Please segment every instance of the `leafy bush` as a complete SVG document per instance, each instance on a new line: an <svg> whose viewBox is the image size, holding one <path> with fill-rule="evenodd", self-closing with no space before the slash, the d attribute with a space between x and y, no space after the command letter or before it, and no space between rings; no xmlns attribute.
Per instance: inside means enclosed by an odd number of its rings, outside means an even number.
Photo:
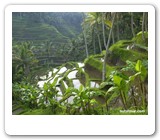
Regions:
<svg viewBox="0 0 160 140"><path fill-rule="evenodd" d="M12 94L13 101L18 102L27 108L36 108L38 107L38 103L37 100L40 93L40 89L35 86L32 85L28 83L22 82L20 83L14 83L12 86L13 91Z"/></svg>

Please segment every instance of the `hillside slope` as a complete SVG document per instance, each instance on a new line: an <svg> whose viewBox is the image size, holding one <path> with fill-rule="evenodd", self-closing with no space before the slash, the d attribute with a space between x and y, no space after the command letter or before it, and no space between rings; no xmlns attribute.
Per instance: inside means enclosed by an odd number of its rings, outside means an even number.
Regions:
<svg viewBox="0 0 160 140"><path fill-rule="evenodd" d="M81 32L81 30L82 14L80 13L36 13L22 13L18 12L20 13L13 13L12 22L12 34L13 40L18 41L40 41L49 40L57 43L58 42L67 42L67 40L73 38Z"/></svg>

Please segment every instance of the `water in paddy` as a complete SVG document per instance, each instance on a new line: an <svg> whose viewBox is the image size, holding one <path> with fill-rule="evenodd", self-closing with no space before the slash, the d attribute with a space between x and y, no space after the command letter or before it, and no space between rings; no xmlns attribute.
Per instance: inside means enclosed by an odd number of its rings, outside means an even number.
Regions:
<svg viewBox="0 0 160 140"><path fill-rule="evenodd" d="M55 79L56 78L58 77L57 83L55 84L59 85L60 80L64 77L62 76L63 77L59 76L62 75L69 70L71 70L66 68L67 67L63 67L59 70L59 72L57 68L54 68L52 72L51 70L48 74L48 79L46 81L45 78L46 80L47 75L45 75L39 78L44 79L44 80L42 80L37 83L40 88L42 88L44 84L45 83L49 82L52 83ZM74 88L79 89L79 88L81 84L80 80L78 79L76 75L78 71L76 68L72 68L72 70L67 76L70 80L71 78ZM61 89L60 88L60 87L57 86L56 88L58 91L58 95L59 95L61 96L56 99L59 100L63 97L61 97L62 93ZM90 84L91 87L99 87L99 85L95 82L91 81ZM82 63L78 63L80 69L81 67L84 72L83 66L84 68L84 64ZM72 102L74 97L71 96L68 100L68 102ZM66 89L69 87L65 81L63 81L64 85ZM53 79L52 73L53 75L53 73L57 73L56 74Z"/></svg>

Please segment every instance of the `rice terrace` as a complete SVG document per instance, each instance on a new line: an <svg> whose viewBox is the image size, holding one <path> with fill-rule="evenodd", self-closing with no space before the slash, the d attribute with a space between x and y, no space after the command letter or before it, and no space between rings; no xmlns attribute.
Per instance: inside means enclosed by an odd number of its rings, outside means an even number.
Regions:
<svg viewBox="0 0 160 140"><path fill-rule="evenodd" d="M86 13L82 12L13 12L12 15L12 114L15 115L148 115L148 12L90 12Z"/></svg>

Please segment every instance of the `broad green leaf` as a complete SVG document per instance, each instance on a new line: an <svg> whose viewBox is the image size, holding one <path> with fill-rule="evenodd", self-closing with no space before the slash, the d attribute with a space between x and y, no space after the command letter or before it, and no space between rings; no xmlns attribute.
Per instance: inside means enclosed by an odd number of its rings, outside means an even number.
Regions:
<svg viewBox="0 0 160 140"><path fill-rule="evenodd" d="M56 86L57 82L59 77L56 77L51 85L54 87Z"/></svg>
<svg viewBox="0 0 160 140"><path fill-rule="evenodd" d="M144 81L147 75L147 71L145 67L142 65L142 61L140 60L138 60L136 66L135 67L136 71L141 72L141 80Z"/></svg>
<svg viewBox="0 0 160 140"><path fill-rule="evenodd" d="M85 82L86 84L85 85L86 87L90 87L90 82L89 75L85 72L84 71L85 77Z"/></svg>
<svg viewBox="0 0 160 140"><path fill-rule="evenodd" d="M80 92L82 93L81 96L83 99L88 99L89 97L89 95L88 97L86 92Z"/></svg>
<svg viewBox="0 0 160 140"><path fill-rule="evenodd" d="M124 79L122 79L120 85L120 89L126 93L128 90L129 85L128 84Z"/></svg>
<svg viewBox="0 0 160 140"><path fill-rule="evenodd" d="M99 88L101 89L108 85L113 85L112 82L103 82L101 83Z"/></svg>
<svg viewBox="0 0 160 140"><path fill-rule="evenodd" d="M104 92L103 92L99 90L97 91L95 91L94 94L95 96L104 95L106 93Z"/></svg>
<svg viewBox="0 0 160 140"><path fill-rule="evenodd" d="M143 66L142 65L141 72L141 80L144 81L145 80L147 75L147 71L145 67Z"/></svg>
<svg viewBox="0 0 160 140"><path fill-rule="evenodd" d="M141 72L142 62L141 60L138 60L135 67L136 71Z"/></svg>
<svg viewBox="0 0 160 140"><path fill-rule="evenodd" d="M82 92L84 88L85 87L81 84L79 88L79 92Z"/></svg>
<svg viewBox="0 0 160 140"><path fill-rule="evenodd" d="M52 106L55 102L55 100L50 98L48 98L49 101Z"/></svg>
<svg viewBox="0 0 160 140"><path fill-rule="evenodd" d="M113 78L114 83L119 86L120 86L122 79L122 78L116 75L114 75Z"/></svg>
<svg viewBox="0 0 160 140"><path fill-rule="evenodd" d="M46 92L48 89L48 87L47 83L44 83L43 88Z"/></svg>
<svg viewBox="0 0 160 140"><path fill-rule="evenodd" d="M97 101L95 99L91 99L93 100L90 100L90 104L92 105L97 104Z"/></svg>
<svg viewBox="0 0 160 140"><path fill-rule="evenodd" d="M141 74L141 72L139 72L129 77L129 82L134 81L137 76Z"/></svg>
<svg viewBox="0 0 160 140"><path fill-rule="evenodd" d="M72 92L79 93L78 89L72 87L68 87L66 90L66 93L64 94L70 93L74 93Z"/></svg>
<svg viewBox="0 0 160 140"><path fill-rule="evenodd" d="M118 87L110 87L107 92L107 93L112 92L118 91Z"/></svg>

